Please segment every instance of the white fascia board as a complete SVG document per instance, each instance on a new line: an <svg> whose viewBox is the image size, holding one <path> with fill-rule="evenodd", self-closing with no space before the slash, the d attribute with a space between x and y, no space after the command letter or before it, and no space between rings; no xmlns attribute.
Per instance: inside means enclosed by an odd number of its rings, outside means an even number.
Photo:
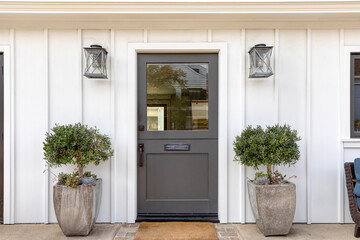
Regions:
<svg viewBox="0 0 360 240"><path fill-rule="evenodd" d="M194 1L190 0L185 0L179 1L175 0L161 1L144 0L140 1L137 0L133 1L109 0L105 1L93 0L79 0L75 1L63 0L51 1L39 0L35 1L25 0L21 1L9 0L7 1L0 1L0 13L9 13L20 14L24 13L39 14L67 14L71 13L82 14L205 14L266 14L282 14L289 13L293 14L312 13L360 13L360 1L349 0L345 1L337 0L331 0L325 1L321 0L315 1L304 0L300 1L294 0L289 0L265 1L267 0L243 1L228 0L225 2L210 0L198 0Z"/></svg>
<svg viewBox="0 0 360 240"><path fill-rule="evenodd" d="M15 0L7 0L3 2L20 2L18 3L30 2L53 3L51 2L66 3L85 3L89 2L104 3L135 3L133 2L140 3L227 3L225 2L232 3L252 3L256 2L261 3L284 3L288 2L293 3L304 3L333 2L356 2L359 0L316 0L318 1L310 0L246 0L227 0L223 1L215 0L108 0L104 1L100 0L52 0L21 0L23 1Z"/></svg>

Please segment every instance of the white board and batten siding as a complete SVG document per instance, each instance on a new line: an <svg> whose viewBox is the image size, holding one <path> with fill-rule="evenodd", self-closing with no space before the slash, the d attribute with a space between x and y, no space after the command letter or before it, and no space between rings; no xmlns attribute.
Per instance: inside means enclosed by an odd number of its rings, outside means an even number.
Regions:
<svg viewBox="0 0 360 240"><path fill-rule="evenodd" d="M98 222L127 222L127 111L127 94L128 79L127 44L137 42L225 42L228 46L228 140L228 222L255 222L244 186L245 178L253 178L255 170L242 167L233 161L232 141L247 124L264 126L277 123L288 123L297 130L302 139L299 143L302 157L294 167L278 167L289 176L296 175L297 203L295 222L322 223L350 222L344 188L342 165L344 161L351 161L360 155L360 141L346 141L349 137L348 130L340 125L344 123L342 106L349 100L348 96L341 93L338 87L350 79L343 77L342 65L343 51L348 46L360 46L360 29L308 29L304 27L272 29L268 27L261 29L261 25L255 29L218 27L211 29L178 29L181 23L177 23L177 29L161 29L157 28L111 29L104 24L104 29L58 29L54 28L44 29L0 29L0 45L10 45L14 60L11 68L15 90L15 134L14 223L27 223L56 222L52 201L52 173L46 174L42 148L45 132L57 123L63 124L81 122L96 127L113 138L115 157L97 167L87 167L103 179L102 202ZM109 80L93 80L82 77L83 59L82 47L98 43L109 50ZM249 64L247 51L254 45L260 43L275 46L272 61L276 75L266 79L247 79ZM73 169L69 167L50 169L55 174Z"/></svg>

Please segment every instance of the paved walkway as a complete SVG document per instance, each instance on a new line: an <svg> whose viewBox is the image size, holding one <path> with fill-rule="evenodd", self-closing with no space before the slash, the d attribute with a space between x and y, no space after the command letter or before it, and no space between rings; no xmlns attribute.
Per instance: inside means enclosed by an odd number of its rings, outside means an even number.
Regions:
<svg viewBox="0 0 360 240"><path fill-rule="evenodd" d="M216 229L220 240L316 240L320 239L335 240L340 240L357 239L353 237L354 224L314 224L310 225L302 224L294 224L288 236L284 237L264 237L257 228L255 224L247 224L243 225L239 224L216 224ZM60 228L57 224L50 224L46 225L42 224L17 224L15 225L0 225L0 240L25 240L29 239L34 240L56 240L69 239L80 240L84 239L89 240L113 240L114 238L119 240L128 239L133 239L138 225L136 224L96 224L93 230L88 237L74 237L68 238L63 235Z"/></svg>
<svg viewBox="0 0 360 240"><path fill-rule="evenodd" d="M79 240L84 240L82 239L91 240L112 240L120 228L120 224L96 224L89 236L85 237L69 237L64 236L60 228L57 224L16 224L14 225L0 225L0 240L62 240L66 239Z"/></svg>

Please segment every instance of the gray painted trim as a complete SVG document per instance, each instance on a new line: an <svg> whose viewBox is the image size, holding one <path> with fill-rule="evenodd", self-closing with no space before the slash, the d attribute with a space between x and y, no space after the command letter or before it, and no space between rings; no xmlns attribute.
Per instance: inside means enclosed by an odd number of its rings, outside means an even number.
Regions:
<svg viewBox="0 0 360 240"><path fill-rule="evenodd" d="M216 148L218 141L218 54L138 54L138 124L146 127L146 109L147 105L146 100L147 88L146 77L147 63L209 63L209 69L208 77L209 85L209 131L194 131L188 130L180 131L157 132L138 131L138 142L145 145L144 153L138 156L143 159L143 164L138 169L138 214L159 213L173 214L184 213L190 214L214 213L218 213L218 149ZM165 163L169 161L162 159L163 163L159 162L160 158L168 157L172 161L184 161L184 153L189 157L198 157L202 156L204 167L195 166L197 161L190 161L188 167L196 167L190 169L205 170L197 172L202 176L202 185L196 184L191 185L191 189L179 185L180 189L172 189L172 186L163 185L160 192L156 187L152 186L150 190L146 188L149 175L158 182L167 182L172 181L173 176L169 176L165 174L157 175L154 171L166 174L168 167ZM190 146L187 153L178 150L169 152L163 147L169 144L180 144ZM195 176L191 172L189 176L185 174L174 179L178 185L180 179L190 179ZM173 192L182 189L185 193L184 198L176 199ZM157 161L152 160L150 164L148 158L154 157L155 155L159 155ZM171 192L170 195L162 196L164 191ZM194 192L201 193L201 198L197 194L193 195ZM174 196L168 199L166 196ZM151 198L153 192L155 197ZM202 186L206 183L207 187ZM149 165L153 166L148 169Z"/></svg>

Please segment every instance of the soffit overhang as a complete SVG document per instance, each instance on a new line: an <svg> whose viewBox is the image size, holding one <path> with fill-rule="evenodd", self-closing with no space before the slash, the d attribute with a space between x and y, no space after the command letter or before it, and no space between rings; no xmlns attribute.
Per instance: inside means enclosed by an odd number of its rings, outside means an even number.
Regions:
<svg viewBox="0 0 360 240"><path fill-rule="evenodd" d="M110 1L80 1L82 0L74 1L61 0L55 1L19 1L9 0L7 1L0 1L0 19L37 19L60 20L64 19L81 20L98 20L113 21L126 19L129 20L159 20L163 19L192 20L233 20L255 20L259 21L274 20L326 20L330 19L337 20L360 20L360 1L346 0L348 1L298 1L294 0L282 1L268 1L264 0L260 1L233 1L229 0L225 2L217 1L193 1L189 0L177 1Z"/></svg>

